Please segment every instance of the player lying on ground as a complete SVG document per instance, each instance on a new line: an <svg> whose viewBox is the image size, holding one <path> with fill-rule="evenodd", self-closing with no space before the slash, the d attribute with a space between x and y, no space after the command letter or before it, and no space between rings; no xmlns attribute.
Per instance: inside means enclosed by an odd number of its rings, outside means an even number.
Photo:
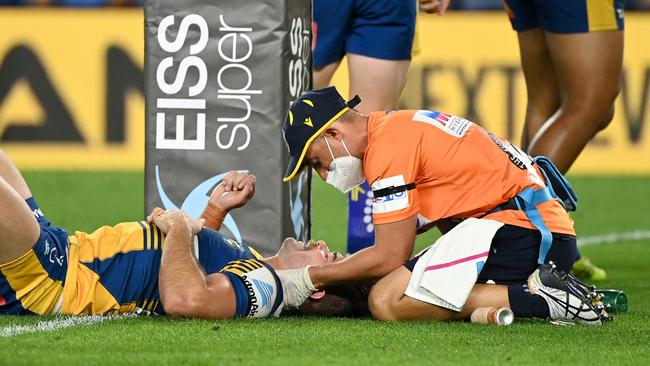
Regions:
<svg viewBox="0 0 650 366"><path fill-rule="evenodd" d="M79 315L144 312L202 318L232 318L236 316L265 316L280 313L283 292L274 270L327 263L340 259L340 255L330 252L324 242L304 244L288 238L275 256L264 259L252 248L227 238L216 231L228 210L241 206L252 197L255 187L255 177L236 173L228 174L222 184L216 188L200 221L192 220L183 213L154 210L149 218L151 222L124 222L112 227L105 226L90 234L77 231L72 235L50 223L39 208L22 176L5 154L0 149L0 314L68 314ZM213 228L201 228L203 221Z"/></svg>

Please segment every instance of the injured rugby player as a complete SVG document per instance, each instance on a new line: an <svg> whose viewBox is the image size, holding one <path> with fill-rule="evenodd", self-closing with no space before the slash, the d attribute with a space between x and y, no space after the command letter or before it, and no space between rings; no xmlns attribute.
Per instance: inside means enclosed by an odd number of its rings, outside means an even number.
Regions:
<svg viewBox="0 0 650 366"><path fill-rule="evenodd" d="M274 257L264 258L248 245L230 239L216 231L229 211L243 205L251 199L255 191L255 176L231 171L214 190L200 219L195 221L182 212L169 212L159 209L154 210L147 221L123 222L111 227L105 226L91 233L77 231L70 235L63 229L52 225L34 199L23 177L8 157L0 149L0 314L31 315L95 315L121 313L165 314L176 316L222 319L239 316L254 317L278 315L282 309L282 288L275 270L335 262L341 259L341 254L332 253L323 241L306 244L288 238ZM318 292L312 298L322 298L326 293Z"/></svg>

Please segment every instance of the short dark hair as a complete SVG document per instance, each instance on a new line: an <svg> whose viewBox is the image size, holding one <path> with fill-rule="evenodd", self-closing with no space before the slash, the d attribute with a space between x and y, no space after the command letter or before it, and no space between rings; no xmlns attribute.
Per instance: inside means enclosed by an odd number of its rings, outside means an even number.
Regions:
<svg viewBox="0 0 650 366"><path fill-rule="evenodd" d="M295 311L295 315L318 316L341 317L366 317L371 315L368 306L368 296L372 286L369 284L354 284L342 285L328 288L324 297L318 300L309 299Z"/></svg>

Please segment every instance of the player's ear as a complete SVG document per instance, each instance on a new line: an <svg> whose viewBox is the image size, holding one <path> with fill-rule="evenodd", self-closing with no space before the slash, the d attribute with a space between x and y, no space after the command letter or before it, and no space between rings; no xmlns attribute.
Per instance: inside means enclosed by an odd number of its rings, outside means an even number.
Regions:
<svg viewBox="0 0 650 366"><path fill-rule="evenodd" d="M314 300L319 300L323 298L326 294L325 290L318 290L310 295L310 298Z"/></svg>

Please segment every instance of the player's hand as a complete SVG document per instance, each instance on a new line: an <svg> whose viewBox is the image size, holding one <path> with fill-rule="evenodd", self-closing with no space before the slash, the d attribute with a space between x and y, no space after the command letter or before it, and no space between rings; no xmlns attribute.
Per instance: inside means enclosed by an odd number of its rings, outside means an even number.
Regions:
<svg viewBox="0 0 650 366"><path fill-rule="evenodd" d="M146 218L146 221L149 223L153 223L154 218L155 218L166 212L166 210L159 207L155 207L151 212Z"/></svg>
<svg viewBox="0 0 650 366"><path fill-rule="evenodd" d="M430 14L435 13L440 16L444 15L450 4L452 0L419 0L419 6L420 10Z"/></svg>
<svg viewBox="0 0 650 366"><path fill-rule="evenodd" d="M213 191L210 197L209 202L213 204L222 211L227 212L230 210L241 207L247 203L255 195L256 177L247 173L234 171L230 171L226 175L223 180Z"/></svg>
<svg viewBox="0 0 650 366"><path fill-rule="evenodd" d="M311 294L318 290L314 287L309 275L308 266L302 268L283 270L277 270L276 272L282 283L283 289L283 308L286 309L296 308L303 304Z"/></svg>
<svg viewBox="0 0 650 366"><path fill-rule="evenodd" d="M197 234L204 227L205 220L201 218L196 220L192 218L186 213L183 211L171 211L163 210L159 208L155 208L147 218L147 221L154 224L165 234L169 233L170 229L174 226L179 226L185 229L187 229L192 236Z"/></svg>

